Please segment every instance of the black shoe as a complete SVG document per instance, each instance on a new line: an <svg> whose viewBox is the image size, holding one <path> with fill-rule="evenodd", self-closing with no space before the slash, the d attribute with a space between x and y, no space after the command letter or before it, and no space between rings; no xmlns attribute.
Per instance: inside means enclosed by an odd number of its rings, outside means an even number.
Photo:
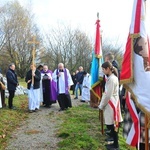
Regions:
<svg viewBox="0 0 150 150"><path fill-rule="evenodd" d="M33 111L31 110L29 110L29 113L33 113Z"/></svg>
<svg viewBox="0 0 150 150"><path fill-rule="evenodd" d="M109 148L110 147L106 147L107 149L108 150L120 150L119 146L118 148L113 147Z"/></svg>
<svg viewBox="0 0 150 150"><path fill-rule="evenodd" d="M16 110L16 107L14 106L8 108L11 109Z"/></svg>
<svg viewBox="0 0 150 150"><path fill-rule="evenodd" d="M80 100L80 102L85 102L85 100Z"/></svg>
<svg viewBox="0 0 150 150"><path fill-rule="evenodd" d="M50 105L46 105L43 107L50 108L52 107Z"/></svg>
<svg viewBox="0 0 150 150"><path fill-rule="evenodd" d="M117 147L114 146L114 144L108 144L106 145L105 145L107 149L108 150L119 150L119 146Z"/></svg>
<svg viewBox="0 0 150 150"><path fill-rule="evenodd" d="M74 99L78 99L76 96Z"/></svg>
<svg viewBox="0 0 150 150"><path fill-rule="evenodd" d="M64 111L66 109L61 109L63 108L59 109L59 111Z"/></svg>

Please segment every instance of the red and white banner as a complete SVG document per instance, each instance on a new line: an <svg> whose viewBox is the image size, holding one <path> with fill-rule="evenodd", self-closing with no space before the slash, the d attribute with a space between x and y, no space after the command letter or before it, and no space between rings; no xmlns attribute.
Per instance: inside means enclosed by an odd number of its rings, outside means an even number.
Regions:
<svg viewBox="0 0 150 150"><path fill-rule="evenodd" d="M131 93L131 95L127 97L127 106L129 110L133 123L130 131L127 138L127 143L133 146L137 145L139 138L139 125L138 127L139 122L138 117L135 110L135 104L136 102L136 106L146 113L150 113L150 50L147 32L145 23L146 23L146 8L145 0L134 0L133 7L132 18L128 37L126 45L126 48L122 64L122 70L120 76L121 82L125 87L127 91ZM133 101L131 101L134 100L134 104Z"/></svg>
<svg viewBox="0 0 150 150"><path fill-rule="evenodd" d="M122 65L122 69L120 77L121 78L121 82L125 85L132 95L132 96L137 104L137 106L143 110L146 113L150 112L150 87L149 89L150 83L150 50L149 46L148 37L145 26L146 13L145 12L145 0L134 0L132 19L131 23L130 30L126 46L126 50L124 56Z"/></svg>
<svg viewBox="0 0 150 150"><path fill-rule="evenodd" d="M129 92L128 91L126 98L126 104L129 110L131 118L132 118L132 122L133 122L131 126L131 128L128 134L126 141L126 143L132 146L136 146L137 144L138 142L139 144L140 134L140 130L139 117L134 103L132 99L131 100L131 96Z"/></svg>

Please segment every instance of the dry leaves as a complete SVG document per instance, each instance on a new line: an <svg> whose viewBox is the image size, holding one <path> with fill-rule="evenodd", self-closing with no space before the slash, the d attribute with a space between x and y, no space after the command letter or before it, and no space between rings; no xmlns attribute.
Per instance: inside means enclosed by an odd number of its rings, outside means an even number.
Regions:
<svg viewBox="0 0 150 150"><path fill-rule="evenodd" d="M35 134L42 133L42 131L34 130L29 130L24 132L27 134Z"/></svg>
<svg viewBox="0 0 150 150"><path fill-rule="evenodd" d="M0 135L0 138L5 138L7 136L4 134L2 135Z"/></svg>

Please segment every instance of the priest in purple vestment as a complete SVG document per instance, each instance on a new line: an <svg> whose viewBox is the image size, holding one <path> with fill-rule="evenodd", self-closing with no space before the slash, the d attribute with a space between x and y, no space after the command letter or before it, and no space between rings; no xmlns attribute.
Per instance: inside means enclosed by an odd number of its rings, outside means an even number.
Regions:
<svg viewBox="0 0 150 150"><path fill-rule="evenodd" d="M50 108L53 103L56 103L57 98L56 87L56 83L53 81L52 76L52 71L48 69L48 67L49 66L45 65L44 64L43 69L41 72L42 85L43 99L43 103L44 107Z"/></svg>
<svg viewBox="0 0 150 150"><path fill-rule="evenodd" d="M52 77L53 77L54 80L57 84L58 101L60 108L59 112L60 111L66 110L68 107L72 107L72 105L69 91L71 86L72 84L73 86L73 82L69 71L67 68L64 68L64 64L63 63L59 63L58 65L58 69L55 70Z"/></svg>

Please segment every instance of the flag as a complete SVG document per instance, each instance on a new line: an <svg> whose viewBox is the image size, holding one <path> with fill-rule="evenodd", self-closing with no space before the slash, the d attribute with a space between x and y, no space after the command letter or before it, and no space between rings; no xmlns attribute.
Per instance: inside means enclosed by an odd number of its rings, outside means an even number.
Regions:
<svg viewBox="0 0 150 150"><path fill-rule="evenodd" d="M91 71L91 92L90 90L91 98L91 102L90 100L91 107L98 107L101 96L101 89L100 85L101 81L100 79L101 75L101 66L103 59L102 55L101 42L100 25L100 21L101 20L97 19L96 24L96 33L95 44L95 48L92 54L92 58Z"/></svg>
<svg viewBox="0 0 150 150"><path fill-rule="evenodd" d="M149 89L150 81L150 53L148 35L146 29L146 7L145 0L134 0L133 7L132 17L131 22L129 33L126 45L126 48L122 64L122 70L120 76L120 82L125 85L124 86L128 92L129 96L126 98L129 99L128 104L128 106L127 104L130 113L134 118L132 118L133 124L132 128L131 128L130 132L132 132L133 138L128 139L127 137L127 143L133 146L135 146L138 142L138 141L140 134L138 129L137 124L138 119L135 119L135 116L138 116L137 115L136 111L132 111L134 110L133 105L135 105L139 108L145 113L150 113L150 93ZM135 102L131 104L132 99ZM133 132L131 131L136 130Z"/></svg>

